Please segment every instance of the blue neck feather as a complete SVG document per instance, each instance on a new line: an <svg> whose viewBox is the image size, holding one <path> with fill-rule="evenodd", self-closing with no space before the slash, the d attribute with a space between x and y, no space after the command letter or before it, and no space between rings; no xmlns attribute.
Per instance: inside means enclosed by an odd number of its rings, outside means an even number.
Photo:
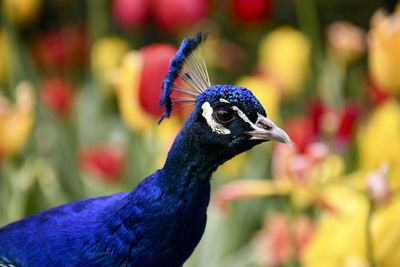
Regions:
<svg viewBox="0 0 400 267"><path fill-rule="evenodd" d="M168 156L164 167L147 178L132 191L118 209L117 214L110 214L107 225L109 232L113 232L113 236L121 236L120 238L128 239L126 243L139 242L143 245L132 252L130 260L142 266L181 266L190 255L200 240L206 225L206 213L210 198L210 176L221 163L221 158L217 162L218 155L210 158L209 147L202 147L202 142L198 139L198 132L201 128L196 119L199 114L195 111L186 122L176 138ZM131 241L125 230L135 233ZM154 253L154 256L149 256L148 253ZM141 228L141 224L146 226Z"/></svg>
<svg viewBox="0 0 400 267"><path fill-rule="evenodd" d="M165 164L163 170L165 173L168 181L179 187L192 182L202 182L210 179L211 175L220 164L221 159L217 159L211 155L208 154L208 147L202 147L201 140L198 139L199 135L196 134L197 128L193 121L193 120L197 114L194 112L177 136L170 150Z"/></svg>

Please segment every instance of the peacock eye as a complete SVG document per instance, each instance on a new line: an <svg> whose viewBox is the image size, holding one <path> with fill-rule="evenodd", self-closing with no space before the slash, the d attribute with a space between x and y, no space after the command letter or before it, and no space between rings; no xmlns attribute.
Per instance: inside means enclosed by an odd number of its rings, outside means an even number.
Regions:
<svg viewBox="0 0 400 267"><path fill-rule="evenodd" d="M230 110L223 108L222 108L215 110L214 115L214 116L219 123L227 123L232 121L236 118L235 117L234 113Z"/></svg>

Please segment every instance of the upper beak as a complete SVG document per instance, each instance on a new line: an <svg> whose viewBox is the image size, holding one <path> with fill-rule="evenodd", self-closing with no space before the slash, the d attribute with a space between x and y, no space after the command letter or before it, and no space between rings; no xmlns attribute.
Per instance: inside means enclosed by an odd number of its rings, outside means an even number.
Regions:
<svg viewBox="0 0 400 267"><path fill-rule="evenodd" d="M250 140L264 140L266 141L271 140L279 142L289 144L287 145L292 146L292 142L286 132L281 129L275 125L272 121L265 117L259 114L257 120L255 124L252 124L253 130L245 133L246 134L251 136Z"/></svg>

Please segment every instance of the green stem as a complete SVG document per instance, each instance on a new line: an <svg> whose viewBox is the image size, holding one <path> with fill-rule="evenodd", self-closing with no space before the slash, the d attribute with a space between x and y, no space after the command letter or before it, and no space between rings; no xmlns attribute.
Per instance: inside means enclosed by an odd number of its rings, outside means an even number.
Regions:
<svg viewBox="0 0 400 267"><path fill-rule="evenodd" d="M321 37L319 23L318 14L316 5L315 0L307 0L303 1L295 1L295 6L300 30L304 32L310 39L312 43L313 51L313 55L314 71L318 71L318 64L320 64L323 57L322 39Z"/></svg>
<svg viewBox="0 0 400 267"><path fill-rule="evenodd" d="M9 98L14 99L15 97L15 89L18 83L22 80L27 80L31 82L35 85L37 85L37 79L36 74L32 65L27 48L24 46L17 28L11 20L0 10L1 23L0 27L2 27L4 32L7 36L4 41L8 49L7 61L8 75L8 84L7 89L5 92Z"/></svg>
<svg viewBox="0 0 400 267"><path fill-rule="evenodd" d="M109 28L110 22L109 24L110 18L109 20L108 6L109 2L106 0L89 0L88 3L88 21L91 34L92 32L93 39L96 39L104 36L108 34L109 34L110 29Z"/></svg>
<svg viewBox="0 0 400 267"><path fill-rule="evenodd" d="M374 257L374 253L373 242L372 237L371 226L373 211L373 204L372 200L369 200L368 212L367 216L366 227L366 233L367 257L369 264L370 267L376 267L376 265Z"/></svg>

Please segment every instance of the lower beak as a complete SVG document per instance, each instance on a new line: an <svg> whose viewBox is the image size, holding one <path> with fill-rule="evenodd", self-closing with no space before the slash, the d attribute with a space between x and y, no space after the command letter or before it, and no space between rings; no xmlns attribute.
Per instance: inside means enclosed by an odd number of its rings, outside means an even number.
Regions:
<svg viewBox="0 0 400 267"><path fill-rule="evenodd" d="M275 125L272 121L265 117L259 114L256 123L252 125L253 129L252 131L246 132L244 133L251 136L250 140L258 140L271 141L275 141L288 144L290 146L292 146L292 143L287 133L280 128Z"/></svg>

